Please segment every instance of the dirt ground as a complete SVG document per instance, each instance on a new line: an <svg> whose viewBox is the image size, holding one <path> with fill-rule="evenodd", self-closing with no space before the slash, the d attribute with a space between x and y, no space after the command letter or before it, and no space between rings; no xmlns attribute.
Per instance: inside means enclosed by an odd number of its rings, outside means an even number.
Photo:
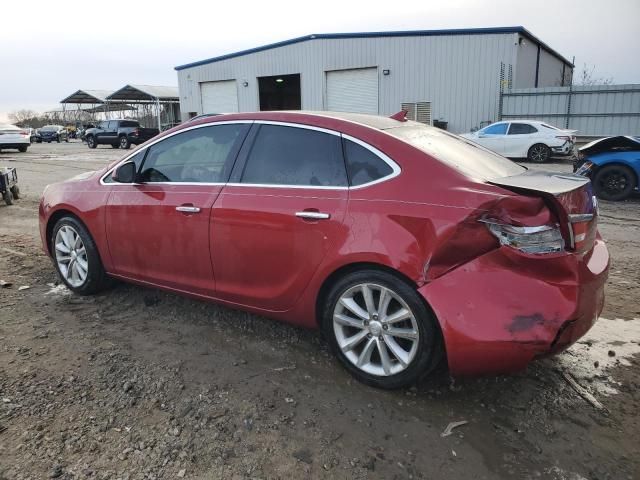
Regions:
<svg viewBox="0 0 640 480"><path fill-rule="evenodd" d="M74 296L58 283L51 263L41 250L37 227L37 204L44 185L99 167L123 153L105 146L92 151L76 141L68 144L33 145L26 154L0 152L0 165L18 167L23 198L10 208L0 203L0 278L13 286L0 289L0 479L215 479L219 478L542 479L564 480L640 478L640 229L640 200L601 204L600 226L613 258L604 314L589 335L561 356L536 362L518 376L450 380L445 371L409 390L392 392L373 390L352 380L331 355L317 332L302 330L256 316L154 290L125 284L93 297ZM441 435L450 422L468 421L448 436ZM588 393L582 395L564 378L567 373ZM570 172L568 163L557 162L546 168Z"/></svg>

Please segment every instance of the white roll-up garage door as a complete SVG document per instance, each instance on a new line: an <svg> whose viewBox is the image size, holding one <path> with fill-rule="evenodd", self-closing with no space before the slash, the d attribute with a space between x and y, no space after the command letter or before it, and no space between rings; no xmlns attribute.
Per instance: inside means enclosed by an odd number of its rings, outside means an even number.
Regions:
<svg viewBox="0 0 640 480"><path fill-rule="evenodd" d="M327 110L334 111L351 112L373 114L378 114L378 77L377 68L363 68L356 69L333 71L326 72L326 88Z"/></svg>
<svg viewBox="0 0 640 480"><path fill-rule="evenodd" d="M202 104L202 113L231 113L238 112L238 101L236 81L234 80L224 81L206 82L200 83Z"/></svg>

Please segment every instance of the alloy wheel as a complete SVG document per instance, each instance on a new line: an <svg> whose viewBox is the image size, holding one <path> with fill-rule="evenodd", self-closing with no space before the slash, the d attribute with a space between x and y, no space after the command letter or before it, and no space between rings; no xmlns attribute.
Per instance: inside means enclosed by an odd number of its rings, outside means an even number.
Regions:
<svg viewBox="0 0 640 480"><path fill-rule="evenodd" d="M379 376L388 376L397 374L405 370L414 359L418 350L420 332L415 316L405 301L395 292L387 287L370 283L363 283L351 287L342 294L335 305L333 316L333 327L338 346L346 358L359 369L369 374Z"/></svg>
<svg viewBox="0 0 640 480"><path fill-rule="evenodd" d="M61 274L68 283L74 287L79 287L83 285L87 279L89 266L87 253L83 242L77 231L72 227L68 225L64 225L56 232L55 245L55 257L57 265Z"/></svg>
<svg viewBox="0 0 640 480"><path fill-rule="evenodd" d="M624 191L627 188L628 180L626 176L623 172L614 169L608 174L602 177L599 182L599 187L606 193L611 196L617 195Z"/></svg>
<svg viewBox="0 0 640 480"><path fill-rule="evenodd" d="M547 147L543 145L539 144L532 147L531 154L531 159L536 162L541 163L545 162L548 156L547 151Z"/></svg>

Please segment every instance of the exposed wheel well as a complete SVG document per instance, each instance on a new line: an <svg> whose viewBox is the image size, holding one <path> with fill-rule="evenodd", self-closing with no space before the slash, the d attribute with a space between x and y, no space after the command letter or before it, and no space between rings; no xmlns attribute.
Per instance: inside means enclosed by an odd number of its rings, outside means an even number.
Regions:
<svg viewBox="0 0 640 480"><path fill-rule="evenodd" d="M340 278L355 271L367 269L372 269L384 271L394 276L411 287L416 288L417 284L408 277L400 272L390 267L381 264L366 262L359 262L342 266L333 272L326 278L321 287L317 296L316 303L316 322L319 326L322 319L322 306L333 284Z"/></svg>

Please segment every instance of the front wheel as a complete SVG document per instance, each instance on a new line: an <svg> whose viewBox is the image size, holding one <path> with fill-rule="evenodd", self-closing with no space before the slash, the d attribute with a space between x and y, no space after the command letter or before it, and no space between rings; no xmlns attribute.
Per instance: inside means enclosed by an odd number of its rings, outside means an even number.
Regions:
<svg viewBox="0 0 640 480"><path fill-rule="evenodd" d="M3 196L4 202L5 200L6 205L12 205L13 203L14 198L12 193L11 190L8 190L4 192Z"/></svg>
<svg viewBox="0 0 640 480"><path fill-rule="evenodd" d="M10 190L12 194L14 199L19 199L20 197L20 190L18 186L19 185L15 185L11 187Z"/></svg>
<svg viewBox="0 0 640 480"><path fill-rule="evenodd" d="M97 143L94 137L93 136L89 136L86 140L87 142L87 146L92 149L94 149L97 147Z"/></svg>
<svg viewBox="0 0 640 480"><path fill-rule="evenodd" d="M60 137L61 136L57 136L56 138L56 142L59 143L61 142Z"/></svg>
<svg viewBox="0 0 640 480"><path fill-rule="evenodd" d="M119 144L120 148L125 149L129 149L131 145L131 143L127 137L125 136L121 136L120 139Z"/></svg>
<svg viewBox="0 0 640 480"><path fill-rule="evenodd" d="M76 218L71 216L66 216L57 221L53 229L50 248L56 269L60 277L67 287L74 292L83 295L87 295L99 292L108 286L109 279L105 272L96 246L86 227Z"/></svg>
<svg viewBox="0 0 640 480"><path fill-rule="evenodd" d="M595 192L598 197L610 201L620 201L629 197L636 186L636 179L634 173L630 168L623 165L609 165L601 168L596 172L593 181Z"/></svg>
<svg viewBox="0 0 640 480"><path fill-rule="evenodd" d="M327 296L323 309L322 328L336 356L347 370L358 380L368 385L381 388L392 389L410 386L434 369L440 362L442 355L440 330L436 320L415 289L393 275L386 272L375 270L363 270L346 275L335 284Z"/></svg>
<svg viewBox="0 0 640 480"><path fill-rule="evenodd" d="M539 163L544 163L550 158L551 154L551 150L547 145L541 144L536 144L529 148L527 159L532 162Z"/></svg>

